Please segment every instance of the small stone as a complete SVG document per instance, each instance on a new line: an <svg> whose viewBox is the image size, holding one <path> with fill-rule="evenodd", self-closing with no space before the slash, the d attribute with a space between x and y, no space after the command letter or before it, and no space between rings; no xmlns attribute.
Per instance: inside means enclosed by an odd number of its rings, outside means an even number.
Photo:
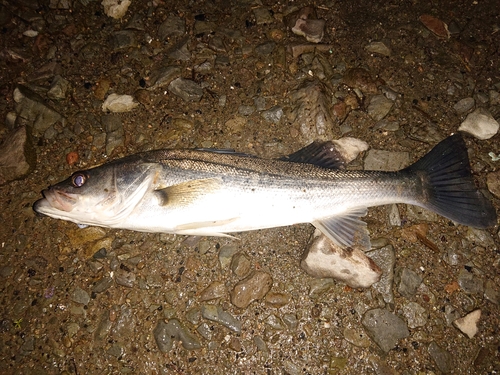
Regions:
<svg viewBox="0 0 500 375"><path fill-rule="evenodd" d="M260 55L265 56L272 54L274 50L276 47L276 43L273 41L269 41L265 42L256 46L255 48L255 52Z"/></svg>
<svg viewBox="0 0 500 375"><path fill-rule="evenodd" d="M388 212L389 224L392 226L400 227L402 224L401 218L398 206L395 204L393 204L388 206Z"/></svg>
<svg viewBox="0 0 500 375"><path fill-rule="evenodd" d="M367 45L365 48L369 53L374 53L389 57L392 53L390 48L383 42L379 41L374 41Z"/></svg>
<svg viewBox="0 0 500 375"><path fill-rule="evenodd" d="M163 320L158 323L153 332L156 341L159 349L164 353L170 351L172 348L173 344L172 340L176 340L181 341L183 347L188 350L193 350L200 349L201 346L196 336L191 333L176 319L170 319L167 324Z"/></svg>
<svg viewBox="0 0 500 375"><path fill-rule="evenodd" d="M266 304L267 304L275 308L280 308L288 304L291 300L291 296L284 293L270 292L266 295L265 300Z"/></svg>
<svg viewBox="0 0 500 375"><path fill-rule="evenodd" d="M53 80L51 84L51 87L47 93L47 96L52 99L58 100L65 99L66 97L67 91L69 88L69 81L68 81L59 75L56 75Z"/></svg>
<svg viewBox="0 0 500 375"><path fill-rule="evenodd" d="M105 100L102 105L102 111L104 112L108 111L113 112L130 112L140 104L134 101L133 97L129 95L120 95L113 93L108 96Z"/></svg>
<svg viewBox="0 0 500 375"><path fill-rule="evenodd" d="M225 284L221 282L216 281L211 283L208 287L203 290L200 294L199 300L202 302L224 297L226 293L226 289Z"/></svg>
<svg viewBox="0 0 500 375"><path fill-rule="evenodd" d="M231 265L230 267L232 271L235 275L239 277L243 277L248 274L251 268L251 264L250 261L246 255L242 253L236 253L232 258Z"/></svg>
<svg viewBox="0 0 500 375"><path fill-rule="evenodd" d="M175 79L180 77L181 71L178 66L167 66L159 69L155 70L150 74L148 82L149 84L149 90L152 90L166 86L167 86Z"/></svg>
<svg viewBox="0 0 500 375"><path fill-rule="evenodd" d="M407 320L409 328L423 327L427 322L427 318L428 312L422 306L415 302L409 302L403 306L403 314Z"/></svg>
<svg viewBox="0 0 500 375"><path fill-rule="evenodd" d="M179 77L170 82L168 86L168 90L172 93L180 97L186 101L196 102L200 101L203 94L203 89L197 84L194 81L182 78Z"/></svg>
<svg viewBox="0 0 500 375"><path fill-rule="evenodd" d="M500 288L492 281L490 280L486 281L486 282L484 295L487 300L496 305L500 305Z"/></svg>
<svg viewBox="0 0 500 375"><path fill-rule="evenodd" d="M253 11L257 25L269 24L273 23L274 20L271 13L268 9L262 8L254 8Z"/></svg>
<svg viewBox="0 0 500 375"><path fill-rule="evenodd" d="M114 282L112 278L110 277L104 277L97 281L91 290L95 293L101 293L105 291L110 288L113 284Z"/></svg>
<svg viewBox="0 0 500 375"><path fill-rule="evenodd" d="M283 116L283 111L282 107L278 106L274 106L270 108L270 109L262 111L261 116L267 121L275 124L279 123L280 120Z"/></svg>
<svg viewBox="0 0 500 375"><path fill-rule="evenodd" d="M116 271L116 278L115 278L117 285L126 286L124 287L132 288L134 285L136 280L136 276L134 273L125 271L125 270L120 269Z"/></svg>
<svg viewBox="0 0 500 375"><path fill-rule="evenodd" d="M399 279L398 292L403 296L409 299L413 297L416 293L419 286L423 280L417 273L412 270L403 267L399 275Z"/></svg>
<svg viewBox="0 0 500 375"><path fill-rule="evenodd" d="M439 38L448 39L450 38L450 33L448 29L448 25L439 19L427 14L422 14L419 19L424 25L426 27Z"/></svg>
<svg viewBox="0 0 500 375"><path fill-rule="evenodd" d="M479 139L485 140L490 138L497 134L500 126L498 122L492 116L489 111L483 108L477 108L476 110L469 114L465 120L463 121L458 129L459 131L463 131L468 133Z"/></svg>
<svg viewBox="0 0 500 375"><path fill-rule="evenodd" d="M379 266L382 271L382 275L379 281L372 286L374 290L378 291L382 296L386 303L394 303L393 285L394 275L395 254L394 249L391 244L387 246L368 252L367 255L374 260L375 263Z"/></svg>
<svg viewBox="0 0 500 375"><path fill-rule="evenodd" d="M463 291L467 294L474 295L482 295L484 292L484 284L483 280L472 273L465 269L462 269L459 274L458 279L458 284Z"/></svg>
<svg viewBox="0 0 500 375"><path fill-rule="evenodd" d="M385 309L373 309L366 312L363 318L362 323L370 336L384 352L387 352L396 346L399 340L409 336L409 332L406 323L401 318Z"/></svg>
<svg viewBox="0 0 500 375"><path fill-rule="evenodd" d="M243 348L241 342L238 338L234 337L231 337L229 343L228 347L232 350L236 352L241 352Z"/></svg>
<svg viewBox="0 0 500 375"><path fill-rule="evenodd" d="M370 339L363 330L349 327L346 327L343 333L345 340L354 345L363 348L367 348L371 345L371 341Z"/></svg>
<svg viewBox="0 0 500 375"><path fill-rule="evenodd" d="M268 273L260 271L255 271L250 276L236 284L231 293L231 302L236 306L240 308L245 308L254 301L262 299L268 292L271 288L272 284L272 278Z"/></svg>
<svg viewBox="0 0 500 375"><path fill-rule="evenodd" d="M289 314L284 314L282 319L288 329L292 331L297 329L299 323L296 315L288 313Z"/></svg>
<svg viewBox="0 0 500 375"><path fill-rule="evenodd" d="M273 314L271 314L265 319L265 323L275 330L282 330L285 328L280 318Z"/></svg>
<svg viewBox="0 0 500 375"><path fill-rule="evenodd" d="M73 291L70 297L72 301L83 305L87 305L90 301L90 297L88 293L84 290L78 287L76 287Z"/></svg>
<svg viewBox="0 0 500 375"><path fill-rule="evenodd" d="M306 19L298 18L296 22L292 29L293 33L300 36L304 36L308 42L315 43L319 43L323 39L324 33L325 24L325 20L321 19Z"/></svg>
<svg viewBox="0 0 500 375"><path fill-rule="evenodd" d="M182 36L186 33L185 21L183 18L173 15L169 15L163 22L160 26L158 30L158 37L160 41L164 41L167 39L174 37Z"/></svg>
<svg viewBox="0 0 500 375"><path fill-rule="evenodd" d="M254 340L255 345L256 345L258 350L264 353L268 354L269 352L269 350L266 343L265 342L260 336L254 336L253 340Z"/></svg>
<svg viewBox="0 0 500 375"><path fill-rule="evenodd" d="M387 99L384 95L376 95L371 98L370 103L368 106L367 111L371 118L375 120L375 121L379 121L386 117L392 108L395 103L391 100Z"/></svg>
<svg viewBox="0 0 500 375"><path fill-rule="evenodd" d="M237 333L241 333L241 327L242 323L235 318L230 314L222 309L222 307L215 305L203 305L201 308L202 317L209 320L214 321L220 324Z"/></svg>
<svg viewBox="0 0 500 375"><path fill-rule="evenodd" d="M494 195L499 198L500 198L500 170L494 172L488 173L487 178L487 186L489 191Z"/></svg>
<svg viewBox="0 0 500 375"><path fill-rule="evenodd" d="M316 299L318 298L329 290L335 285L333 279L331 278L322 278L320 279L312 279L309 283L309 297L312 299Z"/></svg>
<svg viewBox="0 0 500 375"><path fill-rule="evenodd" d="M481 316L481 311L482 310L478 309L473 311L465 316L455 320L453 323L458 329L470 338L474 337L478 331L477 325Z"/></svg>
<svg viewBox="0 0 500 375"><path fill-rule="evenodd" d="M110 44L115 51L117 50L124 49L137 46L135 32L131 30L120 30L113 32L110 36Z"/></svg>
<svg viewBox="0 0 500 375"><path fill-rule="evenodd" d="M249 105L240 105L238 108L238 113L243 116L248 116L254 113L255 109L253 106Z"/></svg>
<svg viewBox="0 0 500 375"><path fill-rule="evenodd" d="M104 11L106 15L115 19L119 19L123 17L126 13L131 3L131 0L103 0L101 4L104 8Z"/></svg>
<svg viewBox="0 0 500 375"><path fill-rule="evenodd" d="M234 245L232 244L228 244L222 246L219 251L219 262L223 270L227 268L230 264L233 256L238 252L238 248Z"/></svg>
<svg viewBox="0 0 500 375"><path fill-rule="evenodd" d="M453 107L453 108L458 114L462 114L467 112L473 108L475 104L475 102L474 98L470 97L459 100Z"/></svg>
<svg viewBox="0 0 500 375"><path fill-rule="evenodd" d="M436 342L432 341L429 345L428 352L435 362L439 370L445 373L449 373L453 371L453 367L454 359L452 354L446 350L441 348Z"/></svg>
<svg viewBox="0 0 500 375"><path fill-rule="evenodd" d="M34 168L36 163L36 154L33 148L30 136L26 127L23 126L11 131L6 137L0 147L0 186L8 182L26 177Z"/></svg>

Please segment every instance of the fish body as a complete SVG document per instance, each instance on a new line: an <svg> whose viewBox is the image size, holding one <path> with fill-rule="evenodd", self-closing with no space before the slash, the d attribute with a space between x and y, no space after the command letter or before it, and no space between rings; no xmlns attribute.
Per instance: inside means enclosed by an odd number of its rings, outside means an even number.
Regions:
<svg viewBox="0 0 500 375"><path fill-rule="evenodd" d="M174 233L188 235L223 236L230 233L305 223L311 223L341 247L357 246L363 249L371 247L366 225L360 218L366 214L367 207L396 203L412 204L432 210L458 223L480 228L496 225L496 213L494 207L477 189L471 176L466 147L461 135L453 135L440 143L428 154L411 166L396 172L344 170L342 160L332 142L320 143L316 142L283 159L265 159L233 152L201 149L197 150L160 150L141 153L113 161L89 170L76 172L69 178L43 191L44 198L34 203L34 210L41 214L81 224L148 232Z"/></svg>

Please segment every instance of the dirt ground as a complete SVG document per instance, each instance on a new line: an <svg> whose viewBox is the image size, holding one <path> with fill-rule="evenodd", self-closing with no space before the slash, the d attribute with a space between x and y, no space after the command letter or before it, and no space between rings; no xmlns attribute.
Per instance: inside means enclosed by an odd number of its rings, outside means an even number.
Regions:
<svg viewBox="0 0 500 375"><path fill-rule="evenodd" d="M314 279L301 269L300 261L314 228L307 224L238 234L239 241L228 238L199 238L96 228L79 229L74 223L36 216L31 208L43 189L83 169L136 152L160 148L229 148L266 157L277 157L294 152L315 139L353 137L367 142L371 149L408 153L410 163L421 157L440 140L456 131L468 114L482 107L498 120L500 116L500 14L497 0L330 2L244 0L208 1L134 1L120 20L107 16L100 2L88 0L19 0L0 3L0 110L5 121L0 127L0 140L6 139L12 129L25 126L30 141L24 153L37 161L26 176L0 185L0 373L5 374L462 374L498 374L500 370L500 240L498 227L479 231L399 205L400 225L390 222L388 207L371 208L366 219L373 243L394 251L386 288L353 289L340 282ZM500 199L488 190L487 177L500 169L494 156L500 152L499 135L483 140L466 136L474 178L499 211ZM382 338L362 325L367 310L386 309L401 320L409 332L387 351L376 341ZM263 272L273 280L269 294L240 309L231 302L230 293L253 272ZM296 11L309 4L325 23L323 40L313 44L287 26ZM102 111L103 101L111 94L130 95L138 105L125 112ZM452 321L478 310L481 314L474 337L466 336ZM408 270L422 280L413 292L403 292L402 275ZM171 341L159 333L160 322L178 324ZM362 168L365 152L350 167ZM181 88L177 92L171 82L180 77ZM19 100L16 92L30 100Z"/></svg>

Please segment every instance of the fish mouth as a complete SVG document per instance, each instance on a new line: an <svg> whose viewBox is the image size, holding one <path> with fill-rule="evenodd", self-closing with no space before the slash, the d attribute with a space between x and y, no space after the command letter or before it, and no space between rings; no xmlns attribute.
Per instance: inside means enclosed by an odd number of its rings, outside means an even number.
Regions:
<svg viewBox="0 0 500 375"><path fill-rule="evenodd" d="M74 207L77 202L75 195L51 188L42 191L44 198L39 200L34 203L33 207L34 211L40 214L44 215L54 211L54 210L68 212L72 211Z"/></svg>

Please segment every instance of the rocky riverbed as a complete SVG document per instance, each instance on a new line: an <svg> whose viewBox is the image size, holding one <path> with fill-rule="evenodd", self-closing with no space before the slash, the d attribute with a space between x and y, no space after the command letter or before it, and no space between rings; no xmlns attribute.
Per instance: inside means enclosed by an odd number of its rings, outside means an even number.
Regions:
<svg viewBox="0 0 500 375"><path fill-rule="evenodd" d="M208 2L153 1L21 0L0 3L0 107L3 118L0 128L0 291L0 373L5 374L406 374L496 374L500 372L500 240L498 226L484 231L462 226L421 209L403 205L371 208L366 218L373 245L367 254L383 271L381 279L369 288L357 289L331 278L312 278L300 265L314 229L310 224L237 234L238 239L139 233L90 227L82 229L71 223L35 216L31 205L41 197L41 190L76 171L140 151L162 148L227 148L271 158L289 154L317 139L353 138L368 145L348 168L397 170L418 159L449 134L464 131L472 168L478 186L500 209L500 145L497 125L500 117L500 21L497 1L412 2L292 1L231 0Z"/></svg>

